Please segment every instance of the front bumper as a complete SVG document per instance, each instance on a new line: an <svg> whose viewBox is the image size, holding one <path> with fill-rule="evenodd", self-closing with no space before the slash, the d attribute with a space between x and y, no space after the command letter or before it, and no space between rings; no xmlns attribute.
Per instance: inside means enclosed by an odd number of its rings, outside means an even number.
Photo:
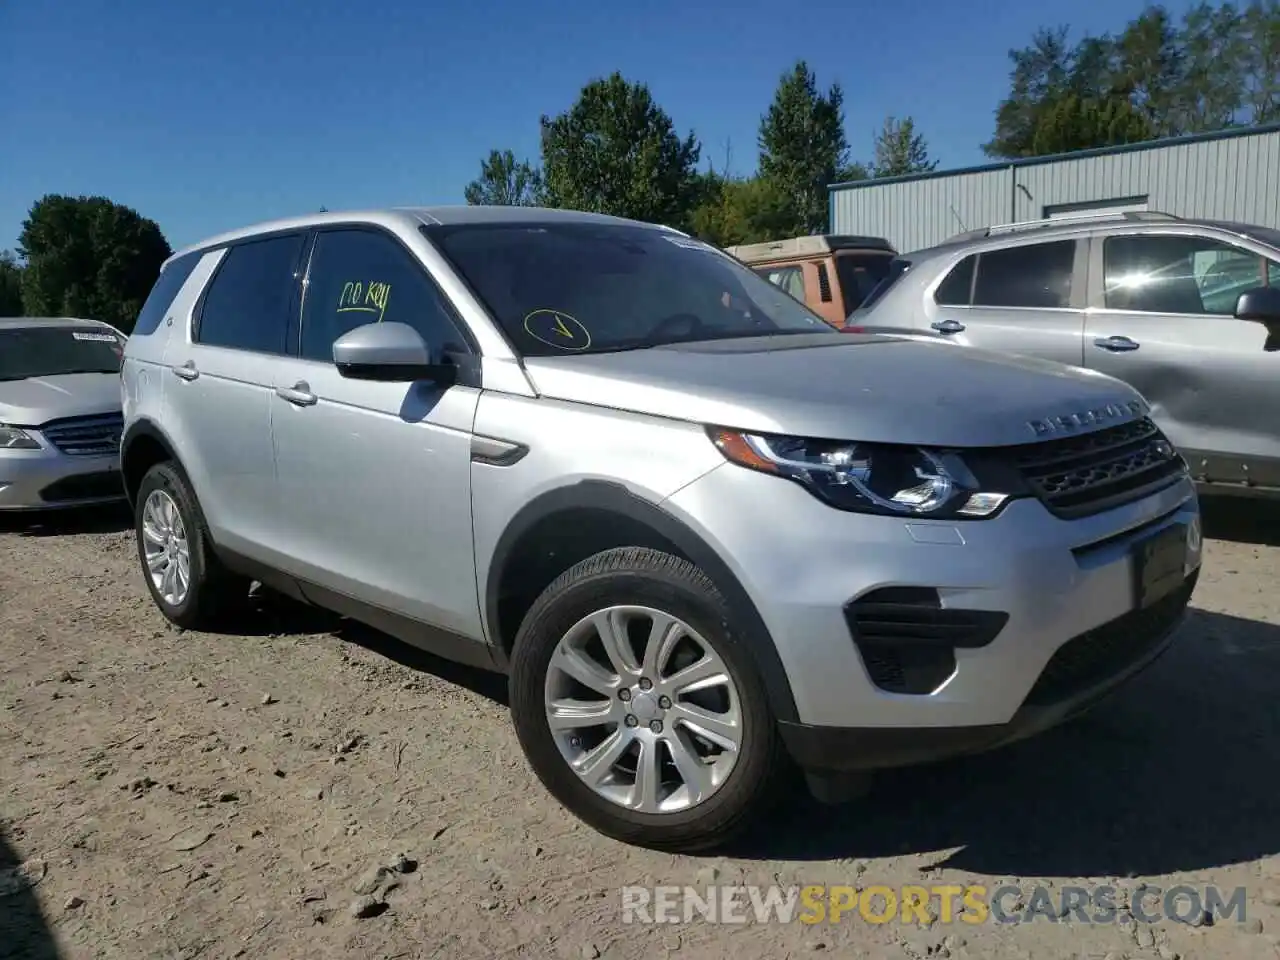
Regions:
<svg viewBox="0 0 1280 960"><path fill-rule="evenodd" d="M1148 497L1096 515L1069 521L1056 518L1036 500L1015 500L995 519L963 522L923 521L852 514L826 506L796 484L725 464L678 492L665 505L716 547L750 595L774 642L794 699L798 722L783 724L783 735L799 763L812 768L852 769L894 765L983 749L1034 733L1068 717L1150 662L1166 645L1193 591L1200 564L1199 508L1192 482L1184 478ZM928 691L896 691L846 615L851 602L887 588L934 591L941 609L992 618L996 627L977 644L949 649L953 662ZM1177 589L1144 613L1135 613L1132 550L1144 538L1173 526L1185 531L1186 557ZM1125 636L1142 634L1128 647ZM1080 660L1092 648L1092 661Z"/></svg>
<svg viewBox="0 0 1280 960"><path fill-rule="evenodd" d="M50 510L116 502L125 498L118 455L96 456L75 456L63 454L37 437L42 446L39 450L0 450L0 511Z"/></svg>

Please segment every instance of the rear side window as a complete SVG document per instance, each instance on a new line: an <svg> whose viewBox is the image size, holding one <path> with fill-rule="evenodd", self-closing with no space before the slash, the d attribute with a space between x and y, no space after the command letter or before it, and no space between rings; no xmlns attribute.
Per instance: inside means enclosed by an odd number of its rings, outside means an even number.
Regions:
<svg viewBox="0 0 1280 960"><path fill-rule="evenodd" d="M288 328L296 311L297 269L304 238L301 233L234 245L228 250L206 293L198 322L196 340L202 344L265 353L285 353Z"/></svg>
<svg viewBox="0 0 1280 960"><path fill-rule="evenodd" d="M771 284L780 288L794 298L802 302L805 302L805 290L802 270L801 266L786 266L782 267L763 267L754 269L756 273Z"/></svg>
<svg viewBox="0 0 1280 960"><path fill-rule="evenodd" d="M989 251L979 255L977 266L978 273L972 302L974 306L1040 308L1068 308L1070 303L1076 243L1073 239Z"/></svg>
<svg viewBox="0 0 1280 960"><path fill-rule="evenodd" d="M153 333L167 314L171 304L201 258L202 254L198 252L189 254L171 262L163 269L152 288L137 318L132 332L132 336L146 336Z"/></svg>
<svg viewBox="0 0 1280 960"><path fill-rule="evenodd" d="M955 266L937 288L934 297L936 303L945 306L969 306L972 289L972 282L977 256L971 254Z"/></svg>

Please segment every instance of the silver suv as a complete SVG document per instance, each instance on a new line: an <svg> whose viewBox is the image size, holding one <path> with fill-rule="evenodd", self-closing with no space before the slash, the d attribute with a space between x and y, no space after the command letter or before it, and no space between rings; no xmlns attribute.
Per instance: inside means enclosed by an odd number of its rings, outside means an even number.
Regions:
<svg viewBox="0 0 1280 960"><path fill-rule="evenodd" d="M163 614L185 628L210 624L239 607L253 581L371 624L432 652L508 674L516 732L533 770L552 794L586 822L617 839L675 850L716 845L750 822L796 760L817 792L838 795L866 770L992 747L1057 724L1145 666L1163 650L1191 595L1200 567L1199 508L1185 464L1152 423L1138 394L1118 381L1051 364L934 344L841 333L729 256L671 229L589 214L522 208L468 207L317 214L226 234L177 253L165 266L125 351L123 465L146 583Z"/></svg>
<svg viewBox="0 0 1280 960"><path fill-rule="evenodd" d="M1136 388L1153 407L1152 417L1189 462L1195 479L1209 490L1249 495L1280 496L1280 418L1275 385L1280 378L1280 231L1252 225L1182 219L1157 212L1127 212L1004 225L963 234L939 246L898 257L886 279L848 319L849 326L869 332L926 334L964 345L1055 360L1118 377Z"/></svg>

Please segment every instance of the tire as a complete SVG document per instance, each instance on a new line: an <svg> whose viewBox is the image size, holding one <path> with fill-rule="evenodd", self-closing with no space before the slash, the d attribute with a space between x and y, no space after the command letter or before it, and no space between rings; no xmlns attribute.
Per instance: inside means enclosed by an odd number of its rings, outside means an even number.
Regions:
<svg viewBox="0 0 1280 960"><path fill-rule="evenodd" d="M139 560L145 584L155 604L170 622L185 629L202 629L216 626L246 607L250 581L227 570L215 555L203 516L187 479L172 462L163 462L151 467L142 479L135 501L134 525ZM184 595L175 602L164 594L154 581L148 564L144 518L153 493L167 498L176 508L188 550L188 585Z"/></svg>
<svg viewBox="0 0 1280 960"><path fill-rule="evenodd" d="M603 551L575 565L546 588L527 613L515 639L509 679L510 700L517 736L533 771L550 793L575 816L601 833L623 842L659 850L691 852L724 846L776 800L788 767L775 720L754 662L735 630L725 599L702 571L683 559L652 549L627 547ZM564 677L557 650L563 638L567 644L593 613L622 606L633 608L616 614L626 623L639 607L677 618L713 648L721 680L726 673L736 693L739 739L729 771L701 801L671 811L643 812L603 795L581 777L564 751L568 734L554 735L548 715L552 686ZM658 722L666 743L648 755L671 761L665 770L679 773L673 741L688 742L688 727L676 713L682 705L663 695L667 708ZM642 696L638 684L623 694L621 681L614 689L615 697L629 697L619 709L607 695L588 691L605 708L651 716L659 690L676 691L662 679ZM652 742L646 729L653 721L637 721L638 729L624 730L625 724L602 724L593 735L607 740L615 732ZM681 753L698 783L715 774L688 765L689 752ZM659 774L659 791L681 789ZM642 795L636 772L630 796ZM583 737L571 744L591 753ZM712 770L718 759L704 760ZM608 786L616 794L626 786ZM692 786L682 796L693 799Z"/></svg>

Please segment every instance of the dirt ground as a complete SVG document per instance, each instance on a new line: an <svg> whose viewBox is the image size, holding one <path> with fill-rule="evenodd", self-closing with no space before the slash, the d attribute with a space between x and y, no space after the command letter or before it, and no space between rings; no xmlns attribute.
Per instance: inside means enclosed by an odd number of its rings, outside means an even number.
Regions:
<svg viewBox="0 0 1280 960"><path fill-rule="evenodd" d="M784 957L1257 958L1280 957L1280 545L1275 511L1210 503L1206 569L1176 646L1156 666L1084 718L1038 739L987 756L882 776L869 797L852 807L822 808L798 793L795 803L728 854L705 859L657 854L611 842L580 825L551 800L525 766L505 709L502 680L450 666L326 614L267 597L237 635L186 633L168 627L145 594L127 519L113 514L0 525L0 958L499 958ZM1019 884L1024 888L1101 884L1247 888L1247 916L1207 924L1053 921L1006 925L868 923L855 912L837 924L623 924L620 913L622 885ZM362 919L351 908L372 887Z"/></svg>

